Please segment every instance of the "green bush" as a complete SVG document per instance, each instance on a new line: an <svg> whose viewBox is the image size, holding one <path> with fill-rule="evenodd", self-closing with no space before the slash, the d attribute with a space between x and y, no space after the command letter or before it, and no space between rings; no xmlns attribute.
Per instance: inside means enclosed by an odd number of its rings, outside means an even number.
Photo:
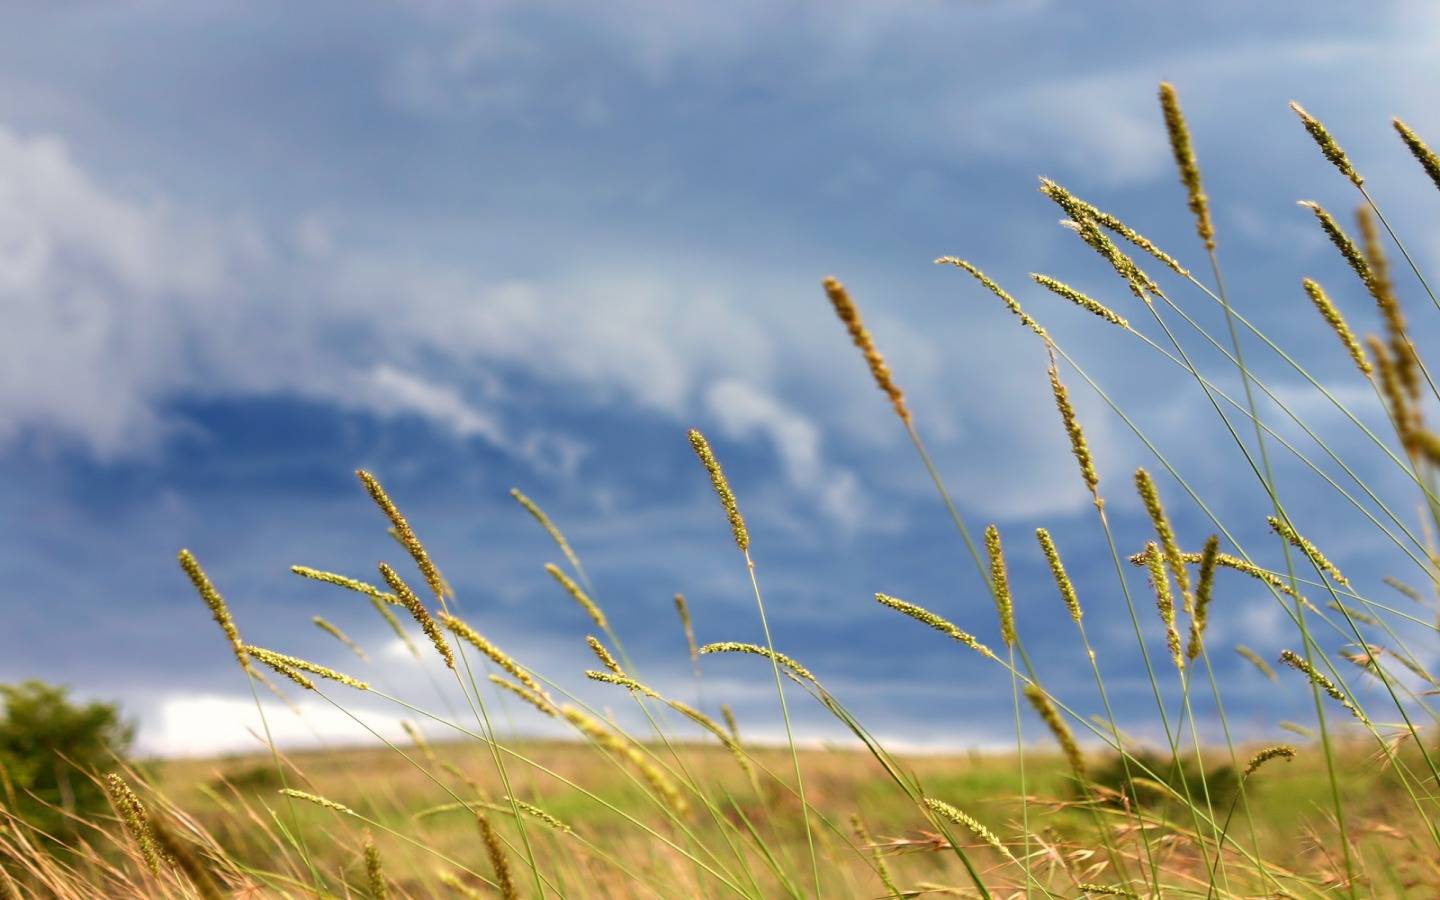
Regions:
<svg viewBox="0 0 1440 900"><path fill-rule="evenodd" d="M32 680L16 685L0 685L0 704L4 704L0 721L0 802L24 819L52 834L63 835L72 831L66 812L87 816L108 809L106 795L93 776L115 768L118 759L123 760L132 743L134 726L123 721L117 705L101 702L78 704L70 701L68 688Z"/></svg>

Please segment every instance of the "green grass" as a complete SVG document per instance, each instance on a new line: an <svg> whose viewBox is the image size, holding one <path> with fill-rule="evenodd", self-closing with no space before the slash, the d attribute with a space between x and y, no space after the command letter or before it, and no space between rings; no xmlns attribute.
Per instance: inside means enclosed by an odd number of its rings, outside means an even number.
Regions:
<svg viewBox="0 0 1440 900"><path fill-rule="evenodd" d="M1249 775L1245 764L1259 747L1237 744L1211 657L1231 650L1199 640L1195 657L1146 639L1146 623L1173 598L1183 647L1191 602L1174 570L1130 566L1105 510L1107 501L1132 488L1090 478L1082 425L1056 397L1107 547L1094 582L1076 586L1082 607L1092 597L1124 601L1137 640L1126 668L1147 673L1153 747L1118 730L1103 677L1117 646L1094 666L1095 694L1064 704L1041 683L1021 636L1002 626L1005 644L992 652L929 610L888 602L915 640L946 641L990 667L993 688L1014 697L1015 751L1001 754L893 755L823 685L776 662L743 518L744 490L732 492L702 436L690 434L736 536L757 609L786 731L785 746L700 744L673 726L686 710L667 699L667 684L645 685L603 616L605 600L558 529L527 497L515 498L553 537L572 570L559 581L591 612L625 672L607 703L636 702L650 728L629 736L536 670L537 687L499 694L477 649L458 643L454 676L442 682L455 712L440 713L376 691L370 693L454 740L433 747L388 745L371 749L167 763L138 791L149 815L127 834L114 817L80 820L81 838L64 845L0 808L0 897L221 896L223 892L294 896L438 896L671 897L1084 896L1247 897L1440 896L1440 771L1431 694L1439 684L1412 650L1434 639L1440 551L1440 438L1424 422L1440 397L1397 310L1400 273L1431 290L1368 193L1358 190L1363 251L1332 234L1359 278L1349 291L1378 305L1387 333L1366 345L1376 371L1364 374L1395 435L1386 439L1362 423L1374 410L1352 410L1308 372L1282 336L1263 333L1229 300L1215 247L1207 246L1208 284L1111 216L1047 181L1045 188L1118 281L1110 303L1134 301L1125 318L1105 316L1092 327L1122 328L1138 354L1179 367L1212 419L1184 437L1239 456L1224 487L1246 486L1285 532L1316 538L1289 516L1295 473L1313 474L1336 508L1395 548L1396 573L1420 586L1418 605L1371 584L1346 585L1303 540L1240 541L1264 522L1225 522L1207 499L1211 487L1175 465L1160 441L1044 327L1059 306L1034 314L972 264L947 257L1000 299L1050 354L1053 377L1093 391L1153 458L1145 464L1165 502L1147 502L1155 542L1173 560L1215 539L1227 560L1215 583L1250 577L1287 616L1289 661L1272 690L1309 691L1314 711L1294 761L1274 760ZM827 278L826 293L893 407L984 585L1003 611L1010 601L998 534L988 528L985 559L925 445L920 426L843 286ZM434 595L418 598L393 570L385 578L415 622L395 626L420 653L448 656L449 643L429 622L449 604L445 581L378 481L359 474ZM519 696L585 740L541 743L500 739L490 725L490 704ZM851 749L804 750L787 710L818 702L853 736ZM1075 770L1022 724L1021 692L1058 711L1046 720L1061 744L1074 732L1090 749ZM1202 237L1210 221L1173 92L1165 116ZM347 687L298 660L271 668L347 714ZM192 557L181 558L243 665L247 654L222 601ZM152 829L167 839L174 861L151 875L137 850ZM1361 182L1321 124L1304 125L1357 189ZM1410 496L1384 496L1359 473L1401 473ZM1274 369L1313 387L1313 404L1287 403ZM1184 506L1207 525L1173 537L1166 511ZM1226 334L1208 332L1192 310L1216 305L1224 315ZM1387 235L1410 269L1385 278ZM367 873L362 850L368 832L379 847L381 872ZM875 845L857 845L850 818L858 813ZM520 808L529 803L566 823L563 832ZM380 590L341 579L388 610ZM1264 379L1248 364L1244 348L1267 359ZM1325 411L1323 433L1295 408ZM1092 652L1077 613L1076 653ZM1411 144L1427 171L1440 172L1440 162ZM315 794L343 810L287 795L286 790ZM1255 559L1278 556L1284 568L1261 570ZM487 654L515 674L502 649ZM1243 391L1221 390L1237 374ZM482 841L489 822L500 841Z"/></svg>

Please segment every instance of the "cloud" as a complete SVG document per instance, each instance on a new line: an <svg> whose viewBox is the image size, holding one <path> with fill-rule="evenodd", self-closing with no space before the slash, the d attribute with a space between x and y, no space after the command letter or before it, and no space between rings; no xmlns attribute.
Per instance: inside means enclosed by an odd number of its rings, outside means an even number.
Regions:
<svg viewBox="0 0 1440 900"><path fill-rule="evenodd" d="M161 753L168 756L212 756L237 752L254 752L263 748L266 727L276 745L289 748L374 742L375 738L365 726L390 740L403 742L406 738L400 717L359 708L350 710L366 724L362 725L330 704L301 698L293 709L268 699L260 704L264 719L252 698L226 695L180 693L163 698L141 730L140 752Z"/></svg>
<svg viewBox="0 0 1440 900"><path fill-rule="evenodd" d="M820 509L852 531L865 519L865 504L855 474L848 470L828 465L823 458L821 432L815 423L749 383L734 379L725 379L714 383L705 394L709 413L718 420L725 434L743 440L759 433L767 437L780 460L791 485L818 498Z"/></svg>

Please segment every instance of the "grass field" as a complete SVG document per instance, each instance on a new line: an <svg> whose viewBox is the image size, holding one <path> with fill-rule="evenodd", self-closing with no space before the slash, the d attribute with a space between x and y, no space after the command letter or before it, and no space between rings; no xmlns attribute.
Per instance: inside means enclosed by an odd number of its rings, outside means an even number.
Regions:
<svg viewBox="0 0 1440 900"><path fill-rule="evenodd" d="M356 473L397 542L405 573L381 562L376 584L301 566L295 574L367 597L419 657L442 661L454 674L451 699L474 717L435 717L465 741L259 757L121 769L106 779L114 815L62 818L77 834L60 842L12 814L0 819L0 897L302 896L703 897L1099 897L1440 897L1440 811L1432 700L1440 681L1426 669L1440 583L1440 436L1424 422L1440 393L1414 346L1385 255L1391 240L1437 310L1437 299L1328 129L1296 105L1301 125L1361 200L1358 244L1322 206L1308 207L1376 306L1386 334L1359 342L1325 289L1307 278L1301 286L1348 356L1394 428L1384 440L1226 299L1206 199L1174 90L1163 85L1160 102L1182 182L1214 275L1214 289L1118 219L1045 180L1041 189L1119 279L1116 293L1148 333L1105 304L1043 274L1035 282L1184 369L1218 417L1213 429L1194 437L1240 453L1260 498L1285 568L1264 569L1143 430L1012 295L969 261L947 257L978 295L1001 302L1049 351L1054 427L1065 432L1107 548L1103 585L1074 585L1046 529L1032 531L1054 575L1054 617L1092 667L1095 690L1083 709L1066 706L1037 675L1016 625L1007 558L998 525L973 533L926 449L906 398L841 282L825 279L824 293L894 410L994 605L1001 642L987 648L960 624L885 593L874 597L921 640L948 641L992 667L995 689L1013 700L1014 722L1033 714L1042 724L1006 755L906 756L888 751L802 664L775 651L742 505L707 438L693 429L688 437L732 532L735 567L747 575L764 644L690 644L692 663L712 653L744 654L773 677L786 743L757 749L738 728L638 680L576 553L545 513L517 489L515 499L549 534L565 562L549 575L594 621L592 678L643 710L653 728L629 732L520 664L451 611L452 590L414 529L374 474ZM1286 745L1240 746L1233 741L1211 655L1238 649L1275 680L1269 664L1242 647L1209 647L1209 605L1217 578L1251 578L1293 623L1275 667L1313 700L1313 714ZM1306 465L1361 514L1421 588L1353 583L1292 520L1270 460L1283 454L1292 466ZM1141 467L1132 482L1151 531L1141 546L1119 546L1105 499L1133 485L1101 485L1063 375L1094 389L1154 455L1160 480ZM194 555L178 558L253 689L310 691L341 708L352 690L408 705L340 672L245 642L244 628ZM1128 736L1115 716L1083 615L1091 595L1126 608L1137 639L1127 668L1145 674L1157 704L1145 726L1153 744ZM1240 328L1315 389L1313 400L1378 459L1407 495L1386 498L1243 361ZM502 740L486 707L504 695L567 727L574 743ZM853 749L814 751L792 729L791 704L818 702L853 736ZM1110 235L1225 316L1229 335L1208 333ZM1182 321L1230 362L1233 398L1196 365L1176 333ZM1206 512L1214 529L1177 535L1160 487ZM1439 187L1440 159L1397 119L1398 134ZM1334 468L1327 472L1283 438L1297 425Z"/></svg>
<svg viewBox="0 0 1440 900"><path fill-rule="evenodd" d="M488 876L491 869L473 819L446 789L468 796L472 779L487 798L503 796L487 754L468 744L444 744L417 753L431 772L453 766L466 777L442 774L443 787L384 747L291 754L291 785L344 805L371 823L303 801L295 807L316 865L363 897L365 877L362 844L367 828L374 836L393 887L402 896L451 896L437 875L448 872L479 893L486 887L466 870ZM583 788L588 794L537 770L517 765L511 773L520 792L576 832L572 835L545 828L532 829L553 865L556 887L568 896L634 897L634 882L609 857L667 889L664 896L726 896L727 888L621 814L654 825L657 811L647 793L584 747L563 741L515 745L517 752ZM801 761L810 802L830 823L818 830L827 896L884 897L888 891L875 872L876 851L901 891L971 894L964 868L943 847L944 839L892 785L882 767L863 749L802 750ZM285 871L304 882L268 811L287 823L276 773L268 755L165 762L156 771L155 787L214 836L235 861L262 871ZM1249 797L1264 857L1275 867L1338 876L1339 860L1329 858L1331 801L1324 763L1319 753L1302 752L1294 762L1268 765L1256 777ZM1076 884L1114 881L1099 847L1093 845L1091 811L1078 800L1064 758L1040 749L1025 758L1034 862L1063 896L1076 895ZM1342 754L1344 801L1365 852L1362 866L1368 880L1394 888L1423 866L1424 848L1406 837L1403 793L1368 752L1358 748ZM1017 760L1009 753L900 757L927 792L973 814L1018 854L1024 845ZM656 755L697 774L705 789L745 813L784 872L805 871L808 850L794 802L760 801L723 748L685 745ZM1145 815L1170 819L1174 838L1164 845L1168 872L1191 871L1198 887L1204 880L1196 842L1185 839L1181 804L1153 803ZM972 837L967 843L995 889L1024 887L994 850ZM768 897L785 893L756 846L738 846ZM785 747L753 750L757 764L782 773L790 761ZM704 846L724 846L719 828L700 817L692 827ZM498 803L493 816L508 846L519 847L508 810ZM681 829L659 824L659 834L683 847L688 841ZM871 841L857 840L851 815L861 815ZM1144 853L1134 835L1122 852L1138 861ZM1125 822L1121 806L1108 805L1102 814ZM738 862L721 856L713 865L738 872ZM1427 896L1422 885L1396 895ZM1229 760L1212 758L1212 771L1222 771Z"/></svg>

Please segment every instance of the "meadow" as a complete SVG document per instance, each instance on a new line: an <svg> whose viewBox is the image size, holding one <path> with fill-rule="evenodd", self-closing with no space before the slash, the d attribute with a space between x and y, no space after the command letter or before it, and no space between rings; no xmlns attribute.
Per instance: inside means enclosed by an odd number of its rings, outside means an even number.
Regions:
<svg viewBox="0 0 1440 900"><path fill-rule="evenodd" d="M692 429L697 479L708 479L734 540L735 566L747 574L765 643L697 642L679 597L676 623L697 666L714 653L747 657L771 678L788 737L782 745L753 744L727 708L699 709L645 678L629 659L579 556L544 510L517 488L514 500L553 541L560 560L548 574L593 620L591 679L613 688L613 705L634 703L649 727L630 731L483 635L483 613L460 617L442 567L375 473L356 473L397 549L369 580L298 562L294 573L370 603L411 648L443 662L455 714L389 695L355 675L246 642L245 626L192 553L178 558L255 694L313 695L343 711L355 691L388 701L433 736L365 748L125 765L89 773L109 794L110 812L82 818L61 807L73 835L63 840L6 809L0 826L0 897L308 896L381 897L1101 897L1431 897L1440 893L1440 830L1432 696L1440 688L1420 648L1433 638L1440 559L1439 435L1426 427L1425 411L1440 394L1412 340L1398 285L1412 283L1440 313L1440 303L1332 131L1296 104L1297 123L1356 195L1356 237L1324 206L1306 204L1353 278L1331 288L1296 273L1302 290L1392 429L1384 438L1298 362L1284 335L1266 335L1229 303L1200 170L1174 88L1162 84L1158 104L1195 230L1196 247L1173 256L1111 214L1044 179L1040 189L1115 278L1113 296L1097 300L1050 274L1032 275L1040 295L1062 306L1024 305L970 260L942 257L977 295L1001 304L1049 351L1053 426L1066 434L1115 578L1104 584L1075 584L1050 532L974 528L926 449L917 415L844 284L827 277L822 292L855 347L914 447L992 604L1002 641L987 647L967 623L882 592L873 597L922 641L944 641L985 661L1012 702L1018 742L1011 753L912 755L891 751L799 660L778 652L767 620L763 567L752 558L743 487L725 477L722 448ZM1134 338L1135 353L1159 354L1188 374L1214 422L1198 439L1241 453L1247 478L1273 509L1268 521L1285 567L1268 569L1205 504L1205 485L1191 482L1042 323L1073 307ZM1005 543L1034 540L1050 565L1055 613L1089 663L1095 691L1084 708L1065 704L1039 677L1016 625ZM1379 585L1353 583L1291 517L1272 465L1279 458L1308 467L1409 566ZM1239 652L1269 677L1309 689L1314 718L1259 742L1234 737L1211 657ZM1133 652L1153 691L1156 741L1135 739L1118 725L1100 657L1084 627L1090 597L1124 604L1135 633ZM1289 646L1272 659L1206 639L1218 583L1253 579L1294 625ZM1406 478L1406 505L1382 494L1305 417L1314 409L1273 388L1245 363L1245 347L1282 362L1374 457ZM1093 389L1155 457L1129 484L1101 484L1070 390ZM1105 501L1120 491L1138 494L1154 534L1140 546L1118 544ZM514 740L495 718L499 697L508 705L567 726L572 741ZM791 727L791 709L819 703L851 736L847 745L820 749ZM1195 504L1214 522L1211 533L1177 534L1166 505ZM1398 118L1394 129L1438 189L1440 159ZM1372 303L1382 334L1359 338L1346 310ZM1212 334L1178 301L1216 305L1227 328ZM1200 345L1230 363L1222 374L1195 363ZM1045 743L1019 733L1022 713L1044 723ZM1225 740L1202 738L1201 703ZM1204 257L1203 277L1180 260Z"/></svg>

